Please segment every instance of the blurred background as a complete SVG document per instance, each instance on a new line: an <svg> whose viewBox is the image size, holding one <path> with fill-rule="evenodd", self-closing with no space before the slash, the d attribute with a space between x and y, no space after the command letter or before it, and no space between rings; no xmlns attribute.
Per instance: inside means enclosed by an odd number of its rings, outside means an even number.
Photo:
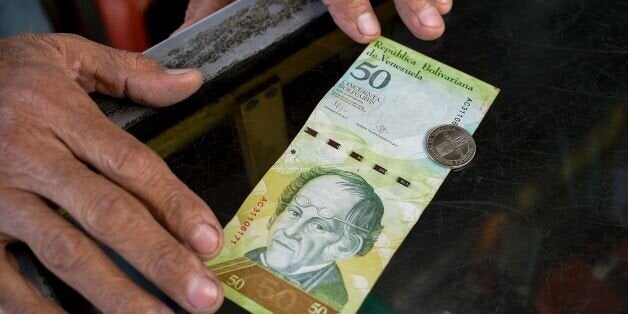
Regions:
<svg viewBox="0 0 628 314"><path fill-rule="evenodd" d="M120 49L141 52L166 38L182 24L188 0L0 0L0 38L8 37L22 33L29 32L39 33L54 32L75 33L100 43Z"/></svg>

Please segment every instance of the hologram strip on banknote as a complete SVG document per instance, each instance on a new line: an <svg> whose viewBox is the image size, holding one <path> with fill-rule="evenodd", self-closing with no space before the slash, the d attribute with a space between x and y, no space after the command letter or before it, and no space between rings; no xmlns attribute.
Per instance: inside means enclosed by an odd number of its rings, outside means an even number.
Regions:
<svg viewBox="0 0 628 314"><path fill-rule="evenodd" d="M224 284L226 297L253 312L298 313L324 314L356 312L396 250L413 227L450 171L435 164L425 153L425 135L433 127L444 124L459 125L473 134L498 93L498 89L386 38L382 37L369 45L344 75L321 100L299 133L282 155L260 181L225 228L225 246L220 256L207 263Z"/></svg>

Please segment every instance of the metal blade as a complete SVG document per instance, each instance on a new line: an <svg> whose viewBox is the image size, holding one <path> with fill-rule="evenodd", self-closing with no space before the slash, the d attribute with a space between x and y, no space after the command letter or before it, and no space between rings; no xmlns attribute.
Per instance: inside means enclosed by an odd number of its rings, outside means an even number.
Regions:
<svg viewBox="0 0 628 314"><path fill-rule="evenodd" d="M166 67L175 68L194 67L200 69L206 82L235 66L242 61L269 47L326 12L326 7L318 0L238 0L144 52L144 54L156 60ZM98 100L98 104L108 117L118 125L126 129L151 114L153 110L144 107L122 105L112 100Z"/></svg>

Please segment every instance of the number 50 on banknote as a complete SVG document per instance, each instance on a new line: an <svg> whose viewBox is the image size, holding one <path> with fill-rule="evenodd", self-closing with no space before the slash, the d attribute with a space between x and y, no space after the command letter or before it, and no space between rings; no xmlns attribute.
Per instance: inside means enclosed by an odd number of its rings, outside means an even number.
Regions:
<svg viewBox="0 0 628 314"><path fill-rule="evenodd" d="M226 296L251 312L300 313L318 314L356 312L391 258L433 197L449 171L430 160L425 151L425 134L436 126L444 124L458 125L473 133L498 93L498 89L383 37L368 46L355 62L319 103L295 139L257 185L225 228L225 245L221 255L207 264L224 283Z"/></svg>

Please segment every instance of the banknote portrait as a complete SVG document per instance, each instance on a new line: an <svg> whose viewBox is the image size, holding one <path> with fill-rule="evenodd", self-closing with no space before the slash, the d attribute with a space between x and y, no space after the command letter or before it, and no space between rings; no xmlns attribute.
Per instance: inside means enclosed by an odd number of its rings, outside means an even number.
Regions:
<svg viewBox="0 0 628 314"><path fill-rule="evenodd" d="M221 255L206 264L224 284L226 297L253 313L291 313L332 314L357 312L394 254L398 250L445 179L452 165L435 162L429 151L429 132L444 126L458 125L472 135L500 90L381 36L369 45L321 100L287 149L256 185L233 218L225 227L225 243ZM439 146L440 154L450 154L460 147ZM458 137L443 132L444 138L459 144Z"/></svg>
<svg viewBox="0 0 628 314"><path fill-rule="evenodd" d="M381 222L384 211L383 203L370 184L357 174L339 169L316 167L302 173L285 187L281 195L275 213L268 222L269 231L266 246L249 251L246 256L309 293L337 308L341 308L347 301L347 292L336 261L354 256L363 256L371 250L383 228Z"/></svg>

